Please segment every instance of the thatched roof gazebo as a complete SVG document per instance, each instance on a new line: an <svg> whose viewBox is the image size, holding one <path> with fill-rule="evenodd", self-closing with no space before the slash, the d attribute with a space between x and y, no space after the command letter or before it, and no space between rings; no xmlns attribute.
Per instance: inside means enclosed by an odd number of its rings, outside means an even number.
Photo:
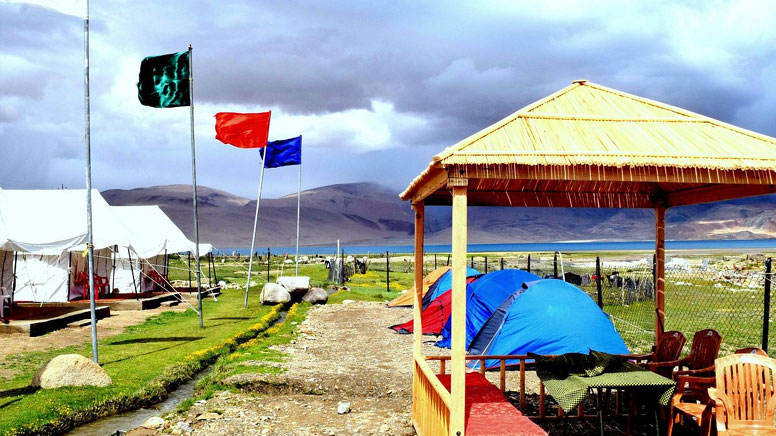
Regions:
<svg viewBox="0 0 776 436"><path fill-rule="evenodd" d="M416 292L415 310L413 422L419 434L440 434L442 429L452 435L464 435L465 349L465 270L467 243L467 206L569 207L602 208L650 208L655 210L656 242L656 336L660 335L664 320L665 260L665 210L670 207L776 193L776 139L721 122L689 111L581 80L524 108L441 152L399 197L411 202L415 215L415 290L422 289L422 269L424 205L452 205L452 246L453 289L451 366L452 376L450 393L438 383L422 353L421 342L420 296Z"/></svg>

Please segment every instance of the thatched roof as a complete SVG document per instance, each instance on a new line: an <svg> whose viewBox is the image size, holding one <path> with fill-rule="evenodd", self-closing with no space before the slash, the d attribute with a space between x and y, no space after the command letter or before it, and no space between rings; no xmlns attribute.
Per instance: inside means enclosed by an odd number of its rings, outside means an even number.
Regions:
<svg viewBox="0 0 776 436"><path fill-rule="evenodd" d="M584 81L575 81L569 86L524 108L441 152L401 195L402 199L415 202L425 199L428 204L449 204L450 196L447 186L449 179L465 179L469 187L469 203L483 205L613 207L652 207L660 203L668 206L718 200L772 192L776 177L776 139L721 122L689 111ZM743 185L761 185L747 190Z"/></svg>

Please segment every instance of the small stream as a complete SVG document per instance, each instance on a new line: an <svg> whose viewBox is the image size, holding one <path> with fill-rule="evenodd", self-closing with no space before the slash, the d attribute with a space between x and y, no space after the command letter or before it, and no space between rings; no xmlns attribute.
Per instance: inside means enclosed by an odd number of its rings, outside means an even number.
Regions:
<svg viewBox="0 0 776 436"><path fill-rule="evenodd" d="M193 395L196 383L210 372L209 368L204 370L192 379L179 386L176 390L170 392L168 397L163 401L149 408L143 408L114 415L89 423L74 428L65 434L65 436L106 436L114 434L118 431L126 432L139 426L150 417L159 416L169 411L175 410L179 404Z"/></svg>
<svg viewBox="0 0 776 436"><path fill-rule="evenodd" d="M165 400L149 408L141 408L104 418L73 428L63 436L107 436L122 432L126 432L138 427L149 418L162 415L167 412L175 410L180 403L193 396L197 382L211 372L212 368L208 367L199 372L194 378L182 384L176 389L170 392ZM288 311L282 310L278 319L270 325L284 322Z"/></svg>

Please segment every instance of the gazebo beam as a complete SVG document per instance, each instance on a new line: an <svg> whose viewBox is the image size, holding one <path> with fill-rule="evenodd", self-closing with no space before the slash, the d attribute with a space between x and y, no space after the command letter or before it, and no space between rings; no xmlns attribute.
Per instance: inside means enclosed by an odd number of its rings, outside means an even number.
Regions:
<svg viewBox="0 0 776 436"><path fill-rule="evenodd" d="M776 169L770 171L762 170L720 170L701 168L651 167L653 166L637 167L624 166L620 167L597 165L581 165L565 166L559 165L537 166L514 164L495 164L490 166L464 165L449 165L449 172L471 179L519 180L523 179L538 180L587 181L606 182L638 182L700 184L727 184L772 185L776 184Z"/></svg>
<svg viewBox="0 0 776 436"><path fill-rule="evenodd" d="M448 185L452 190L453 201L452 212L452 261L451 360L451 383L450 436L464 436L465 420L465 359L466 355L465 342L466 334L465 330L466 318L466 263L467 241L467 179L450 179Z"/></svg>
<svg viewBox="0 0 776 436"><path fill-rule="evenodd" d="M656 345L660 336L663 332L665 324L665 220L666 206L659 205L655 209L655 237L656 241L655 256L655 306L656 310L655 327L655 337Z"/></svg>
<svg viewBox="0 0 776 436"><path fill-rule="evenodd" d="M666 194L666 200L669 207L713 202L776 193L776 186L772 185L737 185L709 185L696 188L670 192Z"/></svg>
<svg viewBox="0 0 776 436"><path fill-rule="evenodd" d="M558 192L536 191L488 191L470 190L467 195L469 206L500 206L523 207L573 207L596 208L654 208L657 204L654 199L654 194L635 192ZM450 205L453 199L444 192L440 192L436 195L427 197L427 205Z"/></svg>
<svg viewBox="0 0 776 436"><path fill-rule="evenodd" d="M422 201L438 190L446 187L448 176L447 172L442 169L436 169L425 184L417 189L417 190L412 196L412 203L414 204Z"/></svg>

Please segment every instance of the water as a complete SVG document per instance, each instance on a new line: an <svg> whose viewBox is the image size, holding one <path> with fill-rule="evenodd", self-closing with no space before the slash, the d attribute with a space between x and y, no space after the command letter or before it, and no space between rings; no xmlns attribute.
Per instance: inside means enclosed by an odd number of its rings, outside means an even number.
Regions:
<svg viewBox="0 0 776 436"><path fill-rule="evenodd" d="M468 244L468 253L491 252L552 252L556 251L567 252L625 251L654 250L655 241L571 241L567 242L484 244ZM776 239L759 239L755 240L674 240L666 242L666 249L671 250L772 250L776 249ZM340 245L346 254L372 254L389 252L394 253L412 253L415 248L411 245ZM336 251L336 244L323 246L300 246L300 254L307 255L333 255ZM425 253L448 253L452 251L451 245L425 245ZM295 252L295 247L278 246L270 248L273 254L288 254L292 256ZM249 254L250 248L227 248L220 251L225 254L239 253L243 255ZM257 250L260 255L263 251Z"/></svg>
<svg viewBox="0 0 776 436"><path fill-rule="evenodd" d="M103 418L93 422L79 426L64 435L66 436L104 436L113 434L118 430L126 432L139 426L150 417L159 416L165 413L176 409L179 404L193 395L196 383L210 371L206 370L199 373L196 377L181 385L174 391L170 392L166 400L157 404L150 408L143 408Z"/></svg>

